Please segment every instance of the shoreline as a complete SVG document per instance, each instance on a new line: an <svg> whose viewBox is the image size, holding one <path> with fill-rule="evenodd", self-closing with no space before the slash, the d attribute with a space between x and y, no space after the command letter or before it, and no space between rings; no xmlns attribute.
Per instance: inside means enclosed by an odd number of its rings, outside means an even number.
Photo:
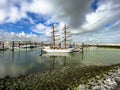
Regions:
<svg viewBox="0 0 120 90"><path fill-rule="evenodd" d="M78 65L73 67L67 66L68 67L64 67L60 70L57 70L51 73L46 73L40 74L42 73L29 74L21 76L9 78L11 77L7 76L4 78L0 79L0 89L9 90L9 89L12 90L20 89L21 90L28 89L32 90L34 89L41 90L45 89L46 90L62 90L60 89L64 90L68 89L86 90L92 89L93 90L99 90L97 89L102 87L98 85L101 85L105 83L99 83L104 81L105 80L111 81L109 80L111 79L106 79L106 77L110 76L115 73L117 69L118 70L120 71L120 64L116 64L118 65L104 66L84 66ZM117 86L119 84L116 84L116 88ZM112 88L113 87L110 87L114 90L116 90ZM103 89L106 90L108 89ZM120 73L119 74L120 76ZM107 88L107 85L106 86Z"/></svg>
<svg viewBox="0 0 120 90"><path fill-rule="evenodd" d="M101 75L103 75L102 79L101 77L97 75L97 76L94 77L96 78L92 78L86 83L88 84L80 84L77 89L78 90L90 90L88 89L93 90L120 90L120 66L117 67L112 69L107 72L106 72Z"/></svg>

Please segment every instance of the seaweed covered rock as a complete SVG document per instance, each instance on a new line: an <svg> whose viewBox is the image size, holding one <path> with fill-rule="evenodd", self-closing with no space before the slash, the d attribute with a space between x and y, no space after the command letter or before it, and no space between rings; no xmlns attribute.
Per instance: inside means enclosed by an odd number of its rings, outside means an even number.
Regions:
<svg viewBox="0 0 120 90"><path fill-rule="evenodd" d="M76 66L70 66L64 67L59 70L53 71L52 73L48 73L48 72L42 74L40 73L30 74L13 78L8 77L0 80L0 90L77 90L92 90L90 89L98 90L98 89L102 90L106 90L113 89L114 90L120 87L116 86L119 84L120 80L119 76L120 76L119 72L120 70L120 65L104 66L82 66L78 65ZM116 77L115 79L113 78Z"/></svg>

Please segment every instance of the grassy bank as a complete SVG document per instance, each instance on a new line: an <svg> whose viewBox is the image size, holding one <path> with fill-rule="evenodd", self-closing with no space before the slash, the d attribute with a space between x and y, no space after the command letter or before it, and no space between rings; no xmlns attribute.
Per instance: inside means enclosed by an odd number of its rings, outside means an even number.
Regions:
<svg viewBox="0 0 120 90"><path fill-rule="evenodd" d="M110 70L117 69L115 68L120 68L120 64L116 65L108 66L80 66L78 65L73 67L73 66L64 67L60 70L55 71L50 74L48 73L40 74L40 73L25 75L26 76L21 76L13 78L8 77L8 76L2 79L0 79L0 90L19 90L17 89L22 90L71 90L71 89L73 90L81 84L87 84L88 80L95 77L96 76L100 76L98 77L103 78L103 73L105 73L109 71Z"/></svg>

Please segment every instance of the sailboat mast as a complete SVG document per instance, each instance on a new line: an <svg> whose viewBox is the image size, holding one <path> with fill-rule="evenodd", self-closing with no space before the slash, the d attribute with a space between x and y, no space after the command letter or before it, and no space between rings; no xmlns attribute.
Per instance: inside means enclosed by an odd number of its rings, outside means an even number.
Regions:
<svg viewBox="0 0 120 90"><path fill-rule="evenodd" d="M55 48L55 26L53 24L52 29L53 30L52 33L53 33L52 36L53 44L54 50Z"/></svg>
<svg viewBox="0 0 120 90"><path fill-rule="evenodd" d="M66 50L66 43L67 39L66 38L67 36L66 35L67 31L65 31L69 28L65 25L63 29L64 31L64 47Z"/></svg>

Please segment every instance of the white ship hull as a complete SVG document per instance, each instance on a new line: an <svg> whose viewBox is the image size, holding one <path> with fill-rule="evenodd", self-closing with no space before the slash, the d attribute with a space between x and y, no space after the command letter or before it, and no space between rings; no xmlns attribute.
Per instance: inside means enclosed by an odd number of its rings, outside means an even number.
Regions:
<svg viewBox="0 0 120 90"><path fill-rule="evenodd" d="M47 48L45 49L41 49L45 52L73 52L73 48L63 49L53 49Z"/></svg>

